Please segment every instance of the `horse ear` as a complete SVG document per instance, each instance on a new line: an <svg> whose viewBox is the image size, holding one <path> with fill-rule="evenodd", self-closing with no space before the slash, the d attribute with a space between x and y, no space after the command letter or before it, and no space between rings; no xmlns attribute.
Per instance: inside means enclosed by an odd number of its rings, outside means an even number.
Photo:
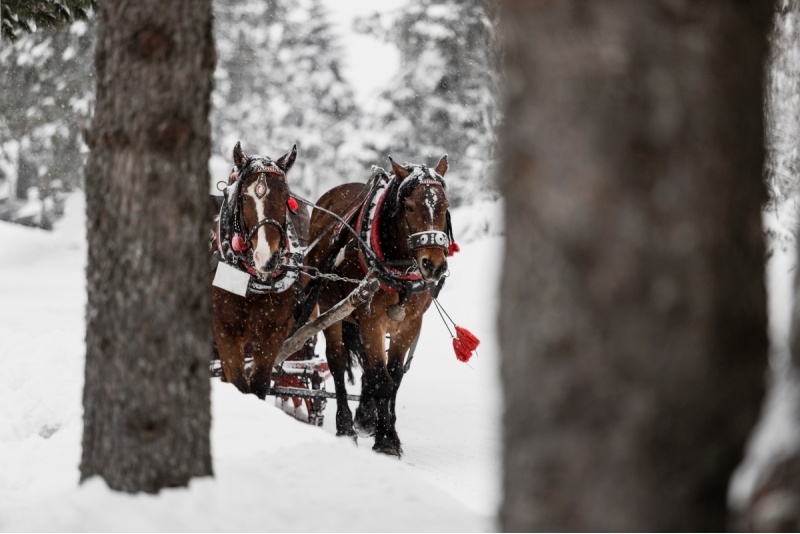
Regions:
<svg viewBox="0 0 800 534"><path fill-rule="evenodd" d="M237 142L233 150L233 159L235 166L241 171L246 165L248 158L244 152L241 146L240 142Z"/></svg>
<svg viewBox="0 0 800 534"><path fill-rule="evenodd" d="M390 160L393 172L400 180L405 179L410 173L406 168L402 166L397 163L388 155L389 160Z"/></svg>
<svg viewBox="0 0 800 534"><path fill-rule="evenodd" d="M276 162L277 166L286 173L290 170L294 163L296 158L297 152L297 148L295 143L289 153L285 154L279 158Z"/></svg>
<svg viewBox="0 0 800 534"><path fill-rule="evenodd" d="M439 174L440 176L444 177L449 167L448 163L447 154L445 154L440 160L435 169L435 172Z"/></svg>

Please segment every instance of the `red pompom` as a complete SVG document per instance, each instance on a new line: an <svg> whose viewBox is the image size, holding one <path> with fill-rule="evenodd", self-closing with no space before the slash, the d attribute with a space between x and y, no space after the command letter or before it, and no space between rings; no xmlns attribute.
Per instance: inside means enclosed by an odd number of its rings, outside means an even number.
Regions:
<svg viewBox="0 0 800 534"><path fill-rule="evenodd" d="M298 203L295 198L291 197L290 196L287 202L287 205L290 211L295 212L298 208L299 207Z"/></svg>
<svg viewBox="0 0 800 534"><path fill-rule="evenodd" d="M229 185L234 182L235 182L238 176L238 173L235 171L231 173L228 180L229 184Z"/></svg>
<svg viewBox="0 0 800 534"><path fill-rule="evenodd" d="M474 351L480 344L480 340L473 334L468 330L460 326L456 326L455 328L458 340L459 338L466 349L470 351Z"/></svg>
<svg viewBox="0 0 800 534"><path fill-rule="evenodd" d="M232 240L232 246L233 250L237 252L241 252L248 249L248 245L244 239L240 234L235 234Z"/></svg>
<svg viewBox="0 0 800 534"><path fill-rule="evenodd" d="M455 242L451 242L449 246L447 256L453 256L455 253L460 252L460 248L458 244Z"/></svg>
<svg viewBox="0 0 800 534"><path fill-rule="evenodd" d="M465 363L469 361L472 355L472 351L467 349L464 345L461 339L457 338L453 338L453 346L456 356L458 360Z"/></svg>

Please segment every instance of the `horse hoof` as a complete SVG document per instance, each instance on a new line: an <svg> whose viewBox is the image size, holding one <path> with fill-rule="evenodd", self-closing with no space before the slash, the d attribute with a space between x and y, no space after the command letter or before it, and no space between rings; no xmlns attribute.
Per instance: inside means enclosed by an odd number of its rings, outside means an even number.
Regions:
<svg viewBox="0 0 800 534"><path fill-rule="evenodd" d="M376 432L375 425L362 425L357 419L354 422L354 428L356 433L359 437L366 438L374 436Z"/></svg>
<svg viewBox="0 0 800 534"><path fill-rule="evenodd" d="M351 429L342 431L337 430L336 435L338 437L349 437L353 439L353 440L357 442L357 434Z"/></svg>
<svg viewBox="0 0 800 534"><path fill-rule="evenodd" d="M386 310L386 314L392 321L397 322L402 322L405 318L406 313L404 308L406 307L395 304L390 306Z"/></svg>
<svg viewBox="0 0 800 534"><path fill-rule="evenodd" d="M380 447L376 444L373 448L374 451L379 453L384 454L391 456L395 456L396 458L401 459L403 452L401 446L380 446Z"/></svg>

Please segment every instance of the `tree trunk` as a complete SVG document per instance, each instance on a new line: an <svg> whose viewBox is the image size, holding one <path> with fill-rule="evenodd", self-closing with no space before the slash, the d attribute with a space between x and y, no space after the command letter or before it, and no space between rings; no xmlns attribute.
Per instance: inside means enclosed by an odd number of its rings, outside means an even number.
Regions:
<svg viewBox="0 0 800 534"><path fill-rule="evenodd" d="M767 345L763 242L759 210L766 197L761 177L763 159L762 74L770 12L769 2L644 2L637 0L530 2L502 0L501 13L505 44L508 97L500 147L504 154L499 175L506 200L507 241L499 323L506 411L504 418L504 501L499 517L503 530L680 531L726 530L726 487L757 415L763 392Z"/></svg>
<svg viewBox="0 0 800 534"><path fill-rule="evenodd" d="M100 474L111 488L129 492L157 492L160 488L186 485L191 477L211 475L210 438L210 387L208 365L211 346L210 307L206 246L208 226L206 210L209 181L210 130L208 120L212 74L215 61L210 0L169 2L108 0L100 3L96 54L97 100L94 122L86 136L91 152L86 166L87 230L89 244L86 379L84 393L84 426L81 480Z"/></svg>

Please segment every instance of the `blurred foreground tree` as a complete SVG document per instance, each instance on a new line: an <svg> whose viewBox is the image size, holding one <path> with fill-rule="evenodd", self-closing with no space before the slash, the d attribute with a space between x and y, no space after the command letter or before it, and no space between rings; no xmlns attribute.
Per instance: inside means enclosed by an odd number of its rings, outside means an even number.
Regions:
<svg viewBox="0 0 800 534"><path fill-rule="evenodd" d="M782 313L778 312L770 324L773 336L771 351L770 396L761 419L760 432L752 441L745 464L739 471L732 499L738 521L734 526L737 530L793 532L800 531L800 305L800 279L796 266L799 255L794 253L790 269L795 273L793 309L789 339L785 339ZM783 253L799 252L797 202L800 191L800 51L800 0L777 0L771 35L766 89L767 153L765 172L771 195L767 210L770 214L765 219L770 226L768 240L775 255L772 278L787 276L779 272ZM775 294L777 303L784 297ZM777 281L770 281L770 286L774 288Z"/></svg>
<svg viewBox="0 0 800 534"><path fill-rule="evenodd" d="M31 32L37 29L53 29L62 27L76 20L87 20L91 11L97 8L97 0L4 0L0 2L1 24L0 38L16 40L22 32Z"/></svg>
<svg viewBox="0 0 800 534"><path fill-rule="evenodd" d="M499 322L506 412L504 418L504 501L500 515L503 530L632 531L722 531L726 529L726 491L758 412L764 388L767 342L761 207L767 198L761 172L764 158L762 76L771 6L763 1L641 2L630 0L531 2L500 1L507 62L508 97L499 176L506 201L507 240Z"/></svg>
<svg viewBox="0 0 800 534"><path fill-rule="evenodd" d="M106 0L99 9L96 56L97 94L96 114L86 138L90 151L86 169L88 259L87 276L88 294L83 448L81 480L99 474L113 490L157 492L160 488L186 485L191 477L212 475L210 448L210 387L208 360L211 339L206 248L207 226L208 161L210 154L210 128L208 120L215 54L212 36L212 1Z"/></svg>

